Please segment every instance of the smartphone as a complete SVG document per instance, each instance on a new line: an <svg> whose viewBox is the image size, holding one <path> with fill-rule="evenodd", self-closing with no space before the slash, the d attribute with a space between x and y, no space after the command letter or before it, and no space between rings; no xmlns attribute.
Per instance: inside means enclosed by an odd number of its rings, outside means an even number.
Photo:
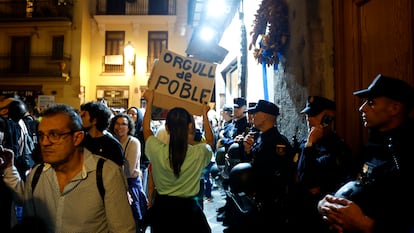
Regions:
<svg viewBox="0 0 414 233"><path fill-rule="evenodd" d="M331 116L325 115L324 116L321 121L321 124L324 128L327 127L332 123L333 119Z"/></svg>

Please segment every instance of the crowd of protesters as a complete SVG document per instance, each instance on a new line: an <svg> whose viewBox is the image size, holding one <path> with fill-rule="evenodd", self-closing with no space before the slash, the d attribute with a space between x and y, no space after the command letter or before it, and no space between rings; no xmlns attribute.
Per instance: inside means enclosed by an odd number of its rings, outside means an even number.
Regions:
<svg viewBox="0 0 414 233"><path fill-rule="evenodd" d="M233 105L224 105L219 116L205 103L201 116L191 115L187 109L176 107L168 110L165 120L153 119L151 113L154 91L146 90L143 96L147 102L146 109L133 107L121 112L113 112L103 101L92 101L83 104L77 109L65 104L51 105L38 114L28 110L26 104L18 97L0 97L0 166L3 179L0 179L0 229L4 232L74 232L145 232L148 228L152 233L165 232L212 232L203 210L203 201L213 201L212 188L220 178L220 187L225 193L225 205L217 210L217 220L223 222L225 233L264 232L268 231L287 232L394 232L412 233L414 229L413 216L402 209L413 207L408 200L413 194L408 185L414 178L412 157L407 154L413 135L413 121L410 115L414 106L413 88L401 80L379 74L367 88L352 93L364 101L358 110L369 133L369 142L360 155L352 155L349 145L335 132L336 106L334 101L322 96L309 96L301 113L306 119L309 134L297 143L293 143L278 130L279 106L266 100L248 103L244 97L234 98Z"/></svg>

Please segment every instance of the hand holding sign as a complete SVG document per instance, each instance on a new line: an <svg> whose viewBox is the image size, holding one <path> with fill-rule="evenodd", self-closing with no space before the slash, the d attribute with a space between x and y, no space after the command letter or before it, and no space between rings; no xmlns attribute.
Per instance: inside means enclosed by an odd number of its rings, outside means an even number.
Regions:
<svg viewBox="0 0 414 233"><path fill-rule="evenodd" d="M191 114L198 115L202 115L203 108L203 104L209 102L213 91L215 74L216 64L207 63L183 56L177 54L167 50L164 50L159 60L154 66L148 84L149 89L154 89L154 106L165 109L169 109L173 107L182 107L188 110Z"/></svg>

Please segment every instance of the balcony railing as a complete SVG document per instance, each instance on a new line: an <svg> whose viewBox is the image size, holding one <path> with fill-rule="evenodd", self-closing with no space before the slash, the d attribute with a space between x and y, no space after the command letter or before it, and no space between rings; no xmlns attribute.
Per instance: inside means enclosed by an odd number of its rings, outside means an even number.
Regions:
<svg viewBox="0 0 414 233"><path fill-rule="evenodd" d="M119 74L122 73L122 75L125 71L124 70L124 59L122 55L120 61L114 62L109 62L107 58L106 57L108 56L103 56L102 59L102 73L115 73Z"/></svg>
<svg viewBox="0 0 414 233"><path fill-rule="evenodd" d="M150 4L150 0L138 0L130 1L126 0L122 1L98 0L96 0L96 12L92 14L101 15L176 15L176 0L166 0L164 4ZM126 4L122 4L123 1Z"/></svg>
<svg viewBox="0 0 414 233"><path fill-rule="evenodd" d="M63 58L58 60L54 59L49 55L34 55L27 57L19 57L8 55L0 55L0 77L62 77L62 73L69 73L70 71L71 62L70 56L67 55Z"/></svg>
<svg viewBox="0 0 414 233"><path fill-rule="evenodd" d="M33 0L29 1L7 0L2 0L0 3L0 19L12 19L21 18L29 19L52 18L65 18L72 19L72 0Z"/></svg>
<svg viewBox="0 0 414 233"><path fill-rule="evenodd" d="M124 57L122 55L121 62L109 62L108 60L108 56L103 56L102 59L102 73L125 74L124 65ZM153 56L147 56L147 72L151 72L155 62L159 59Z"/></svg>

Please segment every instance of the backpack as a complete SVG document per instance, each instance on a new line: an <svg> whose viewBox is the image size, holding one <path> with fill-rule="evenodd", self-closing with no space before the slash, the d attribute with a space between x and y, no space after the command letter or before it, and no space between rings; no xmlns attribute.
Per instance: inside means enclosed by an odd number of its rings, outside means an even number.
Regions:
<svg viewBox="0 0 414 233"><path fill-rule="evenodd" d="M26 180L26 171L33 167L35 163L33 160L32 155L35 150L36 145L33 140L33 135L29 132L29 128L23 120L16 122L10 119L6 119L6 126L5 128L3 145L8 148L12 149L15 154L15 165L18 170L20 175L23 180Z"/></svg>
<svg viewBox="0 0 414 233"><path fill-rule="evenodd" d="M96 172L96 181L99 192L102 199L103 200L104 200L105 192L102 176L103 165L106 160L102 158L99 158L97 165ZM42 163L35 169L33 179L31 184L32 190L32 195L37 184L43 169L44 165L44 163Z"/></svg>

